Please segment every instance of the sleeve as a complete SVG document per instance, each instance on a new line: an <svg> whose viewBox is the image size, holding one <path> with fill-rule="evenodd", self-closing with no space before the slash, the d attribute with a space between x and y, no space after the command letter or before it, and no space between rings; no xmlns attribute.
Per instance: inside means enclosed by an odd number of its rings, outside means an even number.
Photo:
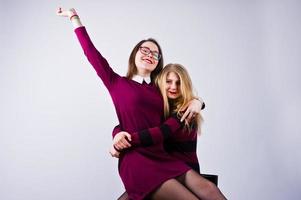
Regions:
<svg viewBox="0 0 301 200"><path fill-rule="evenodd" d="M132 133L131 134L132 138L131 144L134 146L149 146L161 143L168 138L174 134L181 128L183 127L184 123L185 122L181 123L177 116L174 115L169 118L161 125L159 127L155 127L136 132Z"/></svg>
<svg viewBox="0 0 301 200"><path fill-rule="evenodd" d="M201 110L205 109L205 103L203 101L202 105Z"/></svg>
<svg viewBox="0 0 301 200"><path fill-rule="evenodd" d="M109 89L112 84L116 79L116 78L120 77L119 75L115 73L109 65L107 61L94 46L84 26L80 27L79 27L74 30L82 48L86 57L97 73L97 74L102 80L105 86Z"/></svg>
<svg viewBox="0 0 301 200"><path fill-rule="evenodd" d="M120 125L121 124L119 124L115 126L112 132L112 137L114 140L115 135L123 130L121 129Z"/></svg>

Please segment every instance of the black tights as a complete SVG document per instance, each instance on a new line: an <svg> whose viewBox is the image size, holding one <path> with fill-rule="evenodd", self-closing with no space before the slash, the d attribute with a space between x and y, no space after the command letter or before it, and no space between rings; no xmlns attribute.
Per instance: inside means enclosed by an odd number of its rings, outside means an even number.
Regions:
<svg viewBox="0 0 301 200"><path fill-rule="evenodd" d="M181 183L176 179L169 179L159 186L160 187L156 189L151 196L151 199L154 200L184 200L182 199L189 200L198 200L198 197L196 196L188 189Z"/></svg>
<svg viewBox="0 0 301 200"><path fill-rule="evenodd" d="M166 181L162 184L150 195L150 199L155 200L199 200L197 199L206 200L226 200L225 196L221 192L216 186L216 185L204 178L193 170L189 170L184 174L180 176L175 179L170 179ZM125 191L117 200L129 200L127 193Z"/></svg>
<svg viewBox="0 0 301 200"><path fill-rule="evenodd" d="M178 177L177 180L180 182L187 188L195 195L200 199L203 200L226 200L226 198L215 184L211 182L203 177L198 173L193 170L189 170L184 174Z"/></svg>
<svg viewBox="0 0 301 200"><path fill-rule="evenodd" d="M127 192L125 192L116 200L129 200Z"/></svg>

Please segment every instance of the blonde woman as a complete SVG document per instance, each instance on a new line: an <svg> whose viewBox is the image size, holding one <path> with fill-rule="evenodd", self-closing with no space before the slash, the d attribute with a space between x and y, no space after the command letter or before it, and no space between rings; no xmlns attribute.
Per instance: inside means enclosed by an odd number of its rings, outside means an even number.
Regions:
<svg viewBox="0 0 301 200"><path fill-rule="evenodd" d="M151 128L130 134L126 132L120 132L116 134L117 130L114 130L114 148L111 152L113 156L119 156L117 151L121 151L126 155L128 147L133 148L140 146L144 146L148 147L154 145L164 144L165 149L173 157L183 162L193 169L178 177L175 179L182 184L198 198L203 199L225 199L224 195L221 192L215 185L199 175L199 165L196 151L197 137L199 131L200 133L202 118L201 114L197 114L190 120L185 120L183 124L178 120L183 114L183 110L190 100L197 98L194 94L191 79L186 69L181 64L168 64L162 71L156 80L156 84L160 89L164 102L164 117L167 119L164 124L159 127ZM171 193L176 193L176 191L163 184L152 194L152 199L170 199ZM167 192L163 193L159 190L172 191L169 193ZM122 140L126 137L127 141Z"/></svg>

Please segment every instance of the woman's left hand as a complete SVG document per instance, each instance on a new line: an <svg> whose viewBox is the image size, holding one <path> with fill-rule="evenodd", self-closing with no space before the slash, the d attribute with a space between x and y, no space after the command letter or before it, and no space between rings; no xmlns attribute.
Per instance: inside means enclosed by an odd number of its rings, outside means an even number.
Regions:
<svg viewBox="0 0 301 200"><path fill-rule="evenodd" d="M122 131L118 133L114 136L113 140L113 144L116 149L120 151L126 148L132 147L131 146L130 142L131 140L131 136L128 132Z"/></svg>
<svg viewBox="0 0 301 200"><path fill-rule="evenodd" d="M74 8L68 9L63 9L60 7L59 7L56 12L56 13L58 16L67 17L69 18L74 15L77 15L77 13Z"/></svg>
<svg viewBox="0 0 301 200"><path fill-rule="evenodd" d="M185 118L188 122L192 119L198 114L200 114L202 108L203 102L203 101L198 99L194 99L189 102L188 103L183 109L182 111L186 110L181 119L181 122L185 120Z"/></svg>

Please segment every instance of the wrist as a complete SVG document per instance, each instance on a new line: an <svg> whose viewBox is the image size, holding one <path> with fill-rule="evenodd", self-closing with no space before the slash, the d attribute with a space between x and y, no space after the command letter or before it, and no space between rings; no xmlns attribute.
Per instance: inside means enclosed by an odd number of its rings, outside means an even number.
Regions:
<svg viewBox="0 0 301 200"><path fill-rule="evenodd" d="M202 105L201 104L201 109L202 111L205 107L205 104L202 98L200 97L195 97L195 99L199 101Z"/></svg>
<svg viewBox="0 0 301 200"><path fill-rule="evenodd" d="M120 153L120 150L115 147L115 145L113 145L113 147L115 150L116 151L119 153Z"/></svg>
<svg viewBox="0 0 301 200"><path fill-rule="evenodd" d="M72 14L69 18L71 21L77 19L79 19L79 16L75 13L76 14Z"/></svg>
<svg viewBox="0 0 301 200"><path fill-rule="evenodd" d="M73 17L78 17L78 15L75 9L74 8L70 8L72 9L69 9L69 18L71 21Z"/></svg>

